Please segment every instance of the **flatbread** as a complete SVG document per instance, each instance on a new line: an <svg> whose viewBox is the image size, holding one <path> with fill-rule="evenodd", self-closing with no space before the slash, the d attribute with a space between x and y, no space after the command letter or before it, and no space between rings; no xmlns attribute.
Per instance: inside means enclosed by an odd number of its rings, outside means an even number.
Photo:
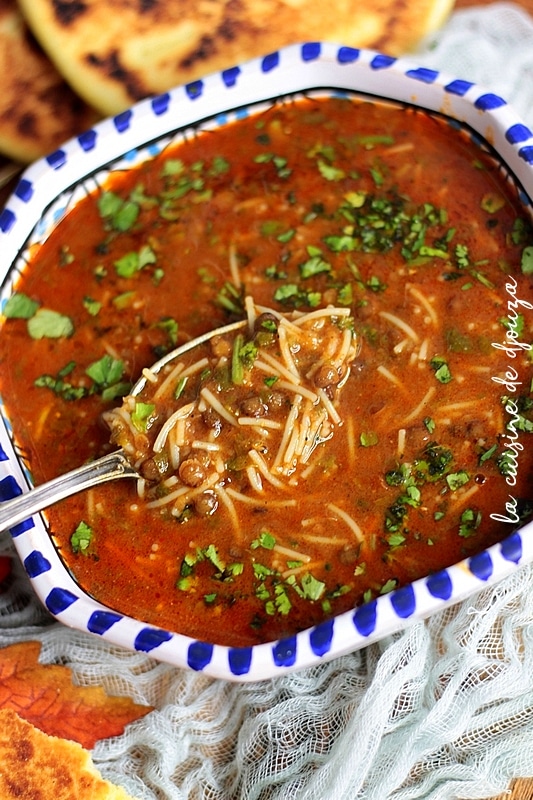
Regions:
<svg viewBox="0 0 533 800"><path fill-rule="evenodd" d="M0 109L0 152L17 161L28 163L54 150L64 141L91 126L99 116L80 99L64 80L37 44L24 22L15 0L0 0L0 72L1 76Z"/></svg>
<svg viewBox="0 0 533 800"><path fill-rule="evenodd" d="M89 752L77 743L46 734L18 716L14 710L7 708L0 710L0 800L8 800L25 798L35 800L134 800L123 789L103 779L94 766Z"/></svg>
<svg viewBox="0 0 533 800"><path fill-rule="evenodd" d="M426 35L440 26L453 6L453 0L335 0L332 4L321 0L19 0L19 4L35 35L68 82L91 105L107 114L117 113L141 98L165 91L176 85L187 83L207 74L301 41L327 40L350 46L374 48L396 56L411 49Z"/></svg>

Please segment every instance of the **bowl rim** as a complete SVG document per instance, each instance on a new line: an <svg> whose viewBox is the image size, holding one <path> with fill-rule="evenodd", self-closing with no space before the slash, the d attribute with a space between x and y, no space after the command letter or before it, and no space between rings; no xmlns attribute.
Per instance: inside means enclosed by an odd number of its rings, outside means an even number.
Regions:
<svg viewBox="0 0 533 800"><path fill-rule="evenodd" d="M39 224L44 214L65 214L61 198L78 184L119 163L130 165L152 153L165 138L214 118L217 126L261 103L317 89L342 93L355 92L380 99L397 101L444 115L450 122L464 124L490 145L521 187L521 199L531 215L533 192L533 134L502 97L473 82L375 51L322 42L306 42L292 45L153 97L101 122L27 168L0 214L0 245L3 255L1 305L6 301L17 276L17 265L32 238L43 236ZM10 530L15 547L38 597L51 614L63 624L90 633L128 649L146 653L157 660L232 681L247 682L268 679L352 652L397 632L497 582L533 558L533 521L511 533L501 542L472 557L412 583L283 640L239 648L214 645L143 623L100 604L78 586L60 559L41 515L37 515ZM32 480L13 444L11 427L0 397L0 501L26 491Z"/></svg>

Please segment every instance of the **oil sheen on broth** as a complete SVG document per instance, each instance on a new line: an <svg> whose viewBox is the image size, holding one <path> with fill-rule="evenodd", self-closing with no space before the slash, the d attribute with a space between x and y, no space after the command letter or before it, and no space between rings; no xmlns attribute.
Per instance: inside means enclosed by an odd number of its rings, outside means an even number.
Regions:
<svg viewBox="0 0 533 800"><path fill-rule="evenodd" d="M442 120L414 110L356 99L307 98L279 104L215 131L200 132L129 172L114 172L101 190L80 202L34 253L5 309L0 345L2 395L36 482L46 480L111 448L101 414L119 404L144 367L175 346L214 327L246 316L245 301L296 317L333 306L350 321L356 346L340 391L341 372L319 336L316 357L330 377L299 392L282 388L300 347L271 340L259 371L253 347L229 356L214 375L211 363L193 385L204 392L202 440L179 439L172 464L156 458L157 502L146 502L129 480L100 487L58 504L47 513L54 541L77 581L92 595L120 611L197 638L237 646L275 639L309 626L470 555L503 538L531 514L532 428L533 239L530 219L490 155ZM318 409L318 388L335 411L303 462L301 456ZM158 433L164 421L150 416L149 400L132 407L137 434ZM258 424L265 411L294 437L287 462L276 460L281 427ZM229 391L233 420L224 419L216 405L217 391ZM180 462L196 465L185 482L190 493L176 493ZM255 409L242 394L252 380Z"/></svg>

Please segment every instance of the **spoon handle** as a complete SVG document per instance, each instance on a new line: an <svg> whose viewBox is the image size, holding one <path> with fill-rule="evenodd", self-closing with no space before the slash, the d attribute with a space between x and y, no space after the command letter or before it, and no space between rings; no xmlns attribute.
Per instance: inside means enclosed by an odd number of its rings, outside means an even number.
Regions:
<svg viewBox="0 0 533 800"><path fill-rule="evenodd" d="M117 450L101 458L86 464L52 480L38 486L9 500L0 503L0 531L10 528L25 520L34 514L65 498L90 487L118 478L135 478L139 477L138 473L129 463L122 450Z"/></svg>

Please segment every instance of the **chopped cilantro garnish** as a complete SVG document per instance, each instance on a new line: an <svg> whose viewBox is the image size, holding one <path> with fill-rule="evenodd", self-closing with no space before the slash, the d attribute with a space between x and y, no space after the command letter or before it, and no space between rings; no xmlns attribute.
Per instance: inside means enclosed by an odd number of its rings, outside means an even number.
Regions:
<svg viewBox="0 0 533 800"><path fill-rule="evenodd" d="M33 300L23 293L14 293L8 299L3 308L3 313L6 318L12 318L29 319L34 316L40 305L37 301Z"/></svg>
<svg viewBox="0 0 533 800"><path fill-rule="evenodd" d="M171 317L165 317L156 323L156 327L162 329L167 333L169 344L174 347L177 345L178 337L178 333L179 327L177 321Z"/></svg>
<svg viewBox="0 0 533 800"><path fill-rule="evenodd" d="M521 270L524 275L533 275L533 246L529 246L524 248L522 252L521 261Z"/></svg>
<svg viewBox="0 0 533 800"><path fill-rule="evenodd" d="M93 536L93 530L88 524L83 521L81 521L71 536L70 541L71 547L74 554L86 554L91 544Z"/></svg>
<svg viewBox="0 0 533 800"><path fill-rule="evenodd" d="M428 432L431 434L434 432L435 428L435 421L430 417L425 417L423 421L424 424Z"/></svg>
<svg viewBox="0 0 533 800"><path fill-rule="evenodd" d="M74 326L71 319L67 316L53 310L45 308L39 308L31 318L27 322L28 331L32 339L71 337L74 331Z"/></svg>
<svg viewBox="0 0 533 800"><path fill-rule="evenodd" d="M83 300L83 305L85 309L86 309L90 316L97 316L101 308L102 304L98 301L97 301L87 296Z"/></svg>
<svg viewBox="0 0 533 800"><path fill-rule="evenodd" d="M466 484L470 479L470 475L465 470L461 470L454 473L449 473L446 477L446 481L451 491L455 491Z"/></svg>
<svg viewBox="0 0 533 800"><path fill-rule="evenodd" d="M347 306L351 306L353 301L353 289L351 283L347 283L338 289L337 294L337 301L340 305Z"/></svg>
<svg viewBox="0 0 533 800"><path fill-rule="evenodd" d="M369 447L378 444L379 439L377 433L373 431L363 431L360 435L360 442L361 446L365 447Z"/></svg>
<svg viewBox="0 0 533 800"><path fill-rule="evenodd" d="M153 416L155 409L155 404L151 403L136 402L134 410L131 415L131 420L135 428L140 432L145 433L150 428L154 421Z"/></svg>
<svg viewBox="0 0 533 800"><path fill-rule="evenodd" d="M481 200L481 208L485 211L492 214L496 212L502 208L505 204L505 198L501 195L491 192L484 195Z"/></svg>
<svg viewBox="0 0 533 800"><path fill-rule="evenodd" d="M242 292L230 282L226 281L223 286L217 294L216 299L216 303L230 313L242 316L243 312L243 299Z"/></svg>
<svg viewBox="0 0 533 800"><path fill-rule="evenodd" d="M331 265L326 261L324 259L321 254L313 254L308 260L300 264L299 268L301 276L304 280L320 273L331 272Z"/></svg>
<svg viewBox="0 0 533 800"><path fill-rule="evenodd" d="M321 159L317 159L317 165L320 173L326 180L338 182L339 181L346 177L346 173L342 170L332 165Z"/></svg>
<svg viewBox="0 0 533 800"><path fill-rule="evenodd" d="M145 245L137 252L130 252L114 262L115 268L119 277L130 278L149 264L154 264L156 261L156 256L151 247Z"/></svg>
<svg viewBox="0 0 533 800"><path fill-rule="evenodd" d="M481 522L482 517L480 512L478 510L477 512L470 508L466 508L462 513L460 518L459 535L464 538L467 538L474 535Z"/></svg>
<svg viewBox="0 0 533 800"><path fill-rule="evenodd" d="M365 286L370 290L376 293L386 291L387 285L380 280L377 276L371 276L366 282Z"/></svg>
<svg viewBox="0 0 533 800"><path fill-rule="evenodd" d="M436 356L431 359L430 364L431 368L434 370L436 379L441 383L446 384L452 380L452 375L447 362L446 359L440 356Z"/></svg>
<svg viewBox="0 0 533 800"><path fill-rule="evenodd" d="M389 593L395 590L397 586L397 579L391 578L385 582L385 584L381 587L379 592L381 596Z"/></svg>
<svg viewBox="0 0 533 800"><path fill-rule="evenodd" d="M478 461L479 465L483 464L483 463L491 458L495 453L497 449L497 445L495 444L488 449L483 452L479 457Z"/></svg>
<svg viewBox="0 0 533 800"><path fill-rule="evenodd" d="M325 590L326 586L324 582L317 580L311 573L307 573L302 576L301 583L303 592L303 596L307 599L315 601L320 599Z"/></svg>
<svg viewBox="0 0 533 800"><path fill-rule="evenodd" d="M394 547L398 547L404 543L406 539L403 534L396 532L398 533L393 533L387 537L387 541L390 546L394 548Z"/></svg>
<svg viewBox="0 0 533 800"><path fill-rule="evenodd" d="M185 170L185 164L181 159L177 158L168 158L165 162L162 169L161 173L162 177L171 177L182 174Z"/></svg>
<svg viewBox="0 0 533 800"><path fill-rule="evenodd" d="M457 244L455 248L455 258L457 266L462 269L469 267L469 251L467 246L463 244Z"/></svg>
<svg viewBox="0 0 533 800"><path fill-rule="evenodd" d="M421 245L418 251L420 256L424 256L444 259L448 259L448 252L439 248L425 245Z"/></svg>
<svg viewBox="0 0 533 800"><path fill-rule="evenodd" d="M182 395L188 380L188 375L183 377L179 378L174 391L174 398L177 399Z"/></svg>
<svg viewBox="0 0 533 800"><path fill-rule="evenodd" d="M333 252L349 252L355 250L358 242L352 235L346 234L334 235L324 237L324 241L328 247Z"/></svg>
<svg viewBox="0 0 533 800"><path fill-rule="evenodd" d="M262 531L260 535L257 539L253 540L251 544L252 549L256 549L262 547L269 550L273 549L276 543L276 539L272 534L267 531Z"/></svg>
<svg viewBox="0 0 533 800"><path fill-rule="evenodd" d="M514 336L518 337L522 335L524 331L525 325L525 320L523 314L518 314L514 313L513 317L506 317L499 319L502 326L512 332Z"/></svg>
<svg viewBox="0 0 533 800"><path fill-rule="evenodd" d="M130 200L124 200L113 192L103 192L98 199L97 204L101 217L108 222L113 229L119 232L123 232L131 229L137 220L141 206Z"/></svg>
<svg viewBox="0 0 533 800"><path fill-rule="evenodd" d="M214 593L206 594L204 596L204 601L207 605L211 605L216 601L217 597L217 592L212 592Z"/></svg>
<svg viewBox="0 0 533 800"><path fill-rule="evenodd" d="M304 305L308 305L313 308L318 306L321 301L321 292L308 292L300 288L297 284L289 283L279 286L274 293L274 300L288 306L297 307Z"/></svg>
<svg viewBox="0 0 533 800"><path fill-rule="evenodd" d="M426 472L429 480L434 480L444 475L447 471L453 459L452 452L446 448L434 442L429 442L424 449L422 460L417 461L417 469Z"/></svg>
<svg viewBox="0 0 533 800"><path fill-rule="evenodd" d="M208 171L210 175L217 176L225 173L229 171L230 167L230 164L225 157L219 155L215 155L213 159L212 163Z"/></svg>
<svg viewBox="0 0 533 800"><path fill-rule="evenodd" d="M94 382L100 386L107 387L112 385L121 380L124 370L124 363L120 360L112 358L109 354L105 354L102 358L90 364L86 369L86 373Z"/></svg>
<svg viewBox="0 0 533 800"><path fill-rule="evenodd" d="M473 269L469 271L473 277L474 277L487 288L494 289L495 285L485 276L483 272Z"/></svg>

